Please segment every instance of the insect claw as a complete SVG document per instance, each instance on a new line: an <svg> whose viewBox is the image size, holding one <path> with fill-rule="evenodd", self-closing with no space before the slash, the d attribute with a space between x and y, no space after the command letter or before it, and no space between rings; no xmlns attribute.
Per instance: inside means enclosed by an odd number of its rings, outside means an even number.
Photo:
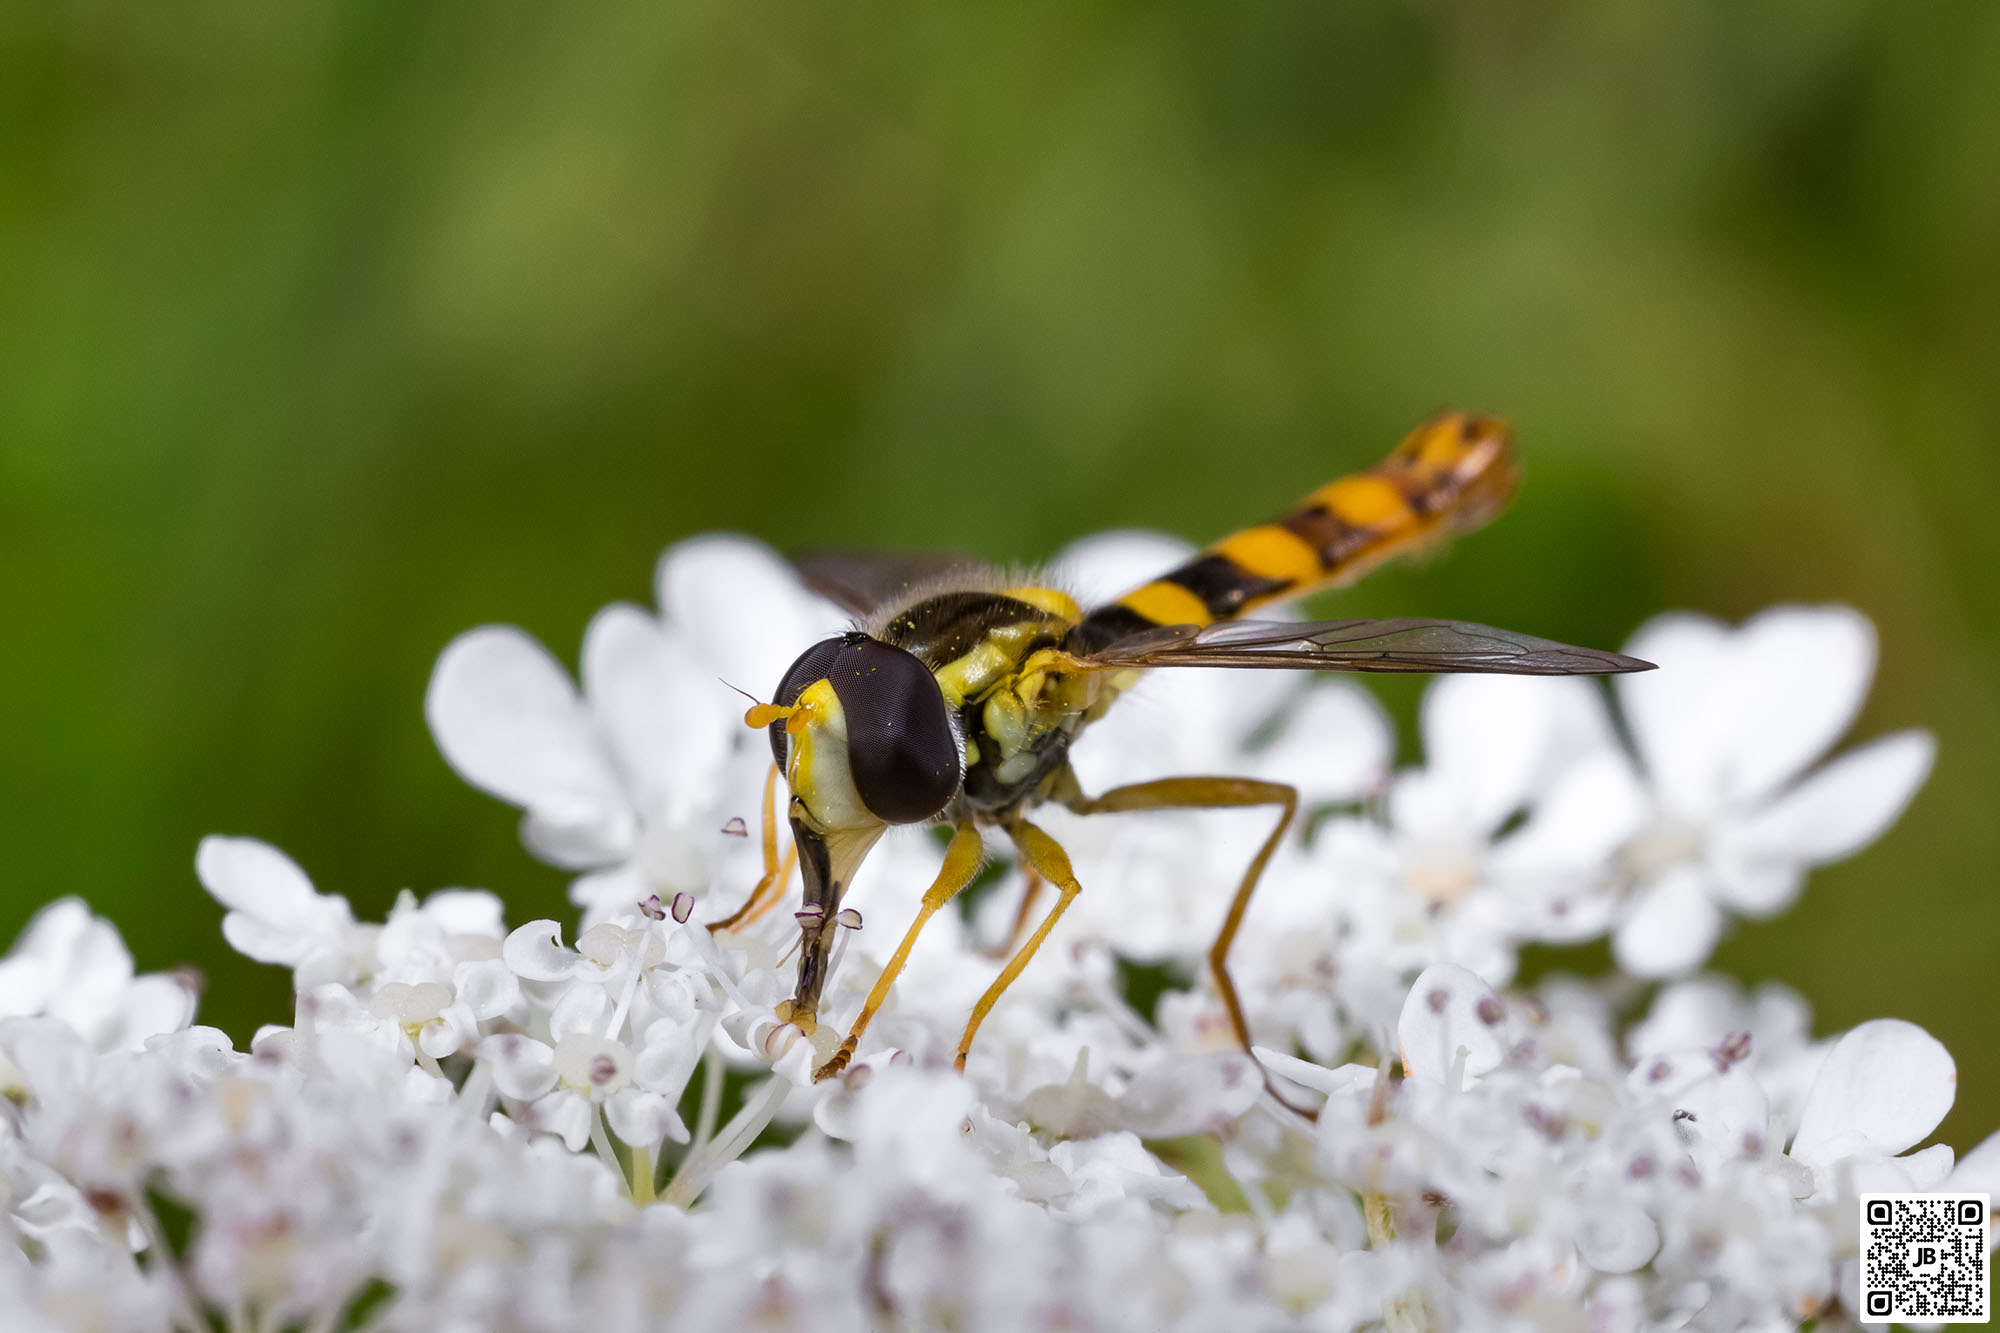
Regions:
<svg viewBox="0 0 2000 1333"><path fill-rule="evenodd" d="M813 1073L813 1081L817 1083L839 1075L847 1066L858 1046L858 1039L850 1035L828 1060Z"/></svg>

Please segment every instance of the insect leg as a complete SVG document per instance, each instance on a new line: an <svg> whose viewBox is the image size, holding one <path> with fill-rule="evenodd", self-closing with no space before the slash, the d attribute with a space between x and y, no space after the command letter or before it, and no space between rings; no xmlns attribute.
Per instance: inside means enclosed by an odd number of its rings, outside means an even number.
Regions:
<svg viewBox="0 0 2000 1333"><path fill-rule="evenodd" d="M844 1069L857 1049L860 1038L887 997L892 984L901 971L920 932L929 919L973 879L982 860L983 843L975 827L970 821L959 824L947 849L937 878L926 892L915 920L871 989L840 1048L813 1075L815 1082L834 1076Z"/></svg>
<svg viewBox="0 0 2000 1333"><path fill-rule="evenodd" d="M957 1050L955 1066L962 1073L974 1037L989 1011L1028 963L1080 889L1066 853L1044 830L1022 819L1007 829L1027 868L1058 888L1058 899L1031 937L1022 945L974 1007Z"/></svg>
<svg viewBox="0 0 2000 1333"><path fill-rule="evenodd" d="M1024 888L1013 925L1006 939L996 948L984 952L986 956L996 960L1008 958L1018 949L1028 934L1033 915L1033 910L1045 881L1032 867L1023 864Z"/></svg>
<svg viewBox="0 0 2000 1333"><path fill-rule="evenodd" d="M767 775L763 801L762 840L763 876L740 908L729 916L708 925L712 934L728 931L761 917L778 899L796 861L796 846L788 846L781 862L777 847L777 819L775 803L775 791L780 769L774 764Z"/></svg>
<svg viewBox="0 0 2000 1333"><path fill-rule="evenodd" d="M1208 955L1211 974L1235 1036L1246 1053L1251 1052L1251 1038L1238 996L1227 967L1228 954L1262 874L1294 818L1298 807L1297 789L1285 784L1241 778L1188 777L1157 780L1117 787L1096 797L1071 796L1063 803L1075 813L1088 814L1171 809L1217 809L1273 805L1281 807L1281 816L1246 870Z"/></svg>

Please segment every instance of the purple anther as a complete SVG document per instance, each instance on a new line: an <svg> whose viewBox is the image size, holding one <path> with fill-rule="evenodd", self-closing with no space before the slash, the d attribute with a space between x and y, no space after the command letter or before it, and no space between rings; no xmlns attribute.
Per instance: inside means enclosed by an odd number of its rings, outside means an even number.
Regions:
<svg viewBox="0 0 2000 1333"><path fill-rule="evenodd" d="M1725 1072L1734 1065L1748 1058L1751 1052L1751 1036L1748 1031L1729 1033L1711 1053L1718 1072Z"/></svg>
<svg viewBox="0 0 2000 1333"><path fill-rule="evenodd" d="M850 930L859 930L862 925L862 917L858 910L851 908L844 908L836 915L836 922L840 927Z"/></svg>

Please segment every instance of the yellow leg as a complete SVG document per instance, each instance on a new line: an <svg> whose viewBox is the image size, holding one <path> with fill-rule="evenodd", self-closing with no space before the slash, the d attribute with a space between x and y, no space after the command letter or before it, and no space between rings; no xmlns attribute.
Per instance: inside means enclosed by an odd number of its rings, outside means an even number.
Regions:
<svg viewBox="0 0 2000 1333"><path fill-rule="evenodd" d="M1031 866L1022 866L1025 882L1022 897L1017 909L1015 920L1007 938L996 948L984 952L987 957L998 960L1010 957L1021 945L1028 933L1033 916L1033 910L1045 881Z"/></svg>
<svg viewBox="0 0 2000 1333"><path fill-rule="evenodd" d="M1281 807L1281 816L1245 872L1208 956L1211 974L1234 1034L1247 1054L1251 1049L1251 1038L1226 961L1257 883L1297 812L1298 794L1290 785L1249 779L1192 777L1157 780L1112 789L1095 798L1076 796L1063 802L1073 811L1085 814L1171 809L1215 809L1273 805Z"/></svg>
<svg viewBox="0 0 2000 1333"><path fill-rule="evenodd" d="M777 845L777 822L775 806L775 790L779 771L775 763L768 773L764 792L762 832L763 876L740 908L728 917L709 924L711 933L725 932L759 918L777 901L796 861L796 847L788 847L781 862Z"/></svg>
<svg viewBox="0 0 2000 1333"><path fill-rule="evenodd" d="M1028 870L1057 887L1058 899L1035 932L1015 954L974 1007L957 1050L955 1066L962 1073L973 1039L989 1011L1029 962L1080 889L1065 851L1047 833L1022 819L1007 829Z"/></svg>
<svg viewBox="0 0 2000 1333"><path fill-rule="evenodd" d="M983 843L975 827L969 822L958 825L947 849L939 874L925 894L917 916L872 987L845 1040L830 1059L813 1073L815 1082L840 1074L855 1053L859 1040L888 995L925 923L973 879L982 859Z"/></svg>

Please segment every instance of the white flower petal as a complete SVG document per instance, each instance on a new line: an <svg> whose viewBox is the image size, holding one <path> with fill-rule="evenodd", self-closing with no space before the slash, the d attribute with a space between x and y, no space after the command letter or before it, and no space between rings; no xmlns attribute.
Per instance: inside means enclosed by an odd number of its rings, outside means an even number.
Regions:
<svg viewBox="0 0 2000 1333"><path fill-rule="evenodd" d="M353 917L344 897L316 894L303 872L287 855L258 840L212 836L203 839L197 850L196 873L213 896L232 909L223 920L224 938L239 952L252 959L335 975L345 970L336 960Z"/></svg>
<svg viewBox="0 0 2000 1333"><path fill-rule="evenodd" d="M591 1121L595 1111L593 1105L580 1096L561 1089L544 1095L525 1108L527 1123L537 1130L558 1135L570 1152L580 1152L589 1141Z"/></svg>
<svg viewBox="0 0 2000 1333"><path fill-rule="evenodd" d="M706 800L713 792L703 789L727 757L733 739L743 728L740 720L744 701L703 664L684 633L664 627L651 615L631 605L613 604L594 617L586 633L582 653L582 675L591 710L639 808L650 820L674 801ZM754 692L776 683L759 681L742 685Z"/></svg>
<svg viewBox="0 0 2000 1333"><path fill-rule="evenodd" d="M1287 783L1299 789L1302 806L1351 801L1382 786L1393 756L1393 736L1385 714L1372 695L1349 685L1326 685L1307 690L1283 716L1282 728L1271 744L1251 756L1250 770L1259 778Z"/></svg>
<svg viewBox="0 0 2000 1333"><path fill-rule="evenodd" d="M507 935L502 947L502 958L506 965L517 976L528 981L558 981L570 977L581 964L581 957L561 944L561 924L548 918L525 923Z"/></svg>
<svg viewBox="0 0 2000 1333"><path fill-rule="evenodd" d="M1634 1271L1648 1262L1659 1249L1659 1229L1644 1209L1633 1203L1608 1201L1591 1208L1576 1238L1579 1254L1590 1267L1604 1273L1622 1273Z"/></svg>
<svg viewBox="0 0 2000 1333"><path fill-rule="evenodd" d="M417 1044L422 1051L434 1059L442 1059L455 1053L477 1036L477 1023L468 1007L463 1004L453 1004L445 1008L435 1021L425 1023L418 1031Z"/></svg>
<svg viewBox="0 0 2000 1333"><path fill-rule="evenodd" d="M775 688L790 663L815 641L845 627L840 609L808 593L788 565L762 543L734 535L711 535L680 542L662 554L656 576L659 604L668 623L686 632L713 664L713 670L727 683L761 698Z"/></svg>
<svg viewBox="0 0 2000 1333"><path fill-rule="evenodd" d="M1238 1050L1160 1061L1140 1072L1117 1101L1125 1114L1125 1127L1147 1138L1165 1138L1213 1131L1235 1120L1255 1104L1264 1089L1261 1074L1252 1058Z"/></svg>
<svg viewBox="0 0 2000 1333"><path fill-rule="evenodd" d="M1567 683L1528 678L1472 674L1440 677L1426 692L1420 716L1427 772L1452 786L1464 832L1483 837L1526 803L1552 740L1557 691Z"/></svg>
<svg viewBox="0 0 2000 1333"><path fill-rule="evenodd" d="M442 889L434 892L424 899L420 910L424 916L449 933L497 938L504 936L504 906L498 896L485 890L463 889Z"/></svg>
<svg viewBox="0 0 2000 1333"><path fill-rule="evenodd" d="M1949 1110L1956 1092L1956 1065L1944 1047L1919 1026L1901 1020L1883 1019L1862 1023L1840 1039L1827 1056L1809 1092L1791 1150L1799 1159L1821 1163L1850 1151L1857 1138L1882 1154L1899 1154L1931 1133Z"/></svg>
<svg viewBox="0 0 2000 1333"><path fill-rule="evenodd" d="M1732 1159L1757 1159L1764 1154L1769 1126L1768 1097L1754 1076L1739 1066L1720 1073L1707 1073L1672 1095L1676 1118L1675 1125L1696 1161L1707 1170ZM1712 1068L1708 1052L1696 1053L1685 1063Z"/></svg>
<svg viewBox="0 0 2000 1333"><path fill-rule="evenodd" d="M1805 878L1803 870L1795 864L1732 858L1719 850L1707 860L1711 889L1720 903L1746 916L1762 918L1774 915L1789 907L1797 898L1803 887Z"/></svg>
<svg viewBox="0 0 2000 1333"><path fill-rule="evenodd" d="M1721 776L1725 800L1742 801L1764 796L1790 781L1828 749L1854 721L1874 672L1875 636L1871 623L1852 608L1783 606L1764 611L1742 625L1731 645L1734 714L1729 763Z"/></svg>
<svg viewBox="0 0 2000 1333"><path fill-rule="evenodd" d="M310 919L319 896L301 868L283 852L259 840L208 835L197 845L196 872L207 891L227 908L242 911L271 923L290 924Z"/></svg>
<svg viewBox="0 0 2000 1333"><path fill-rule="evenodd" d="M480 1020L494 1019L506 1013L521 1001L521 993L516 974L504 960L487 959L457 964L453 971L453 983L458 999Z"/></svg>
<svg viewBox="0 0 2000 1333"><path fill-rule="evenodd" d="M562 799L525 812L521 824L522 842L537 858L563 869L586 869L614 862L628 854L640 826L630 807L601 803L593 799Z"/></svg>
<svg viewBox="0 0 2000 1333"><path fill-rule="evenodd" d="M443 756L469 783L529 811L547 848L570 854L579 842L594 847L613 840L621 829L629 839L632 819L628 803L564 670L539 642L514 626L486 626L460 635L440 655L426 693L426 716ZM585 832L565 839L557 831L572 826Z"/></svg>
<svg viewBox="0 0 2000 1333"><path fill-rule="evenodd" d="M1665 986L1656 995L1644 1020L1632 1026L1625 1035L1628 1055L1636 1062L1665 1052L1713 1046L1732 1030L1744 1008L1739 986L1721 976L1707 975Z"/></svg>
<svg viewBox="0 0 2000 1333"><path fill-rule="evenodd" d="M1552 870L1587 871L1600 866L1644 825L1650 811L1646 793L1628 758L1619 751L1597 751L1563 767L1522 827L1497 843L1492 864L1496 874L1527 874Z"/></svg>
<svg viewBox="0 0 2000 1333"><path fill-rule="evenodd" d="M1904 1169L1910 1180L1912 1189L1919 1191L1933 1191L1939 1189L1953 1171L1955 1155L1950 1145L1939 1143L1895 1159Z"/></svg>
<svg viewBox="0 0 2000 1333"><path fill-rule="evenodd" d="M1726 848L1737 855L1816 866L1847 857L1876 839L1897 819L1931 770L1936 744L1928 733L1914 730L1895 733L1843 754L1811 774L1727 837Z"/></svg>
<svg viewBox="0 0 2000 1333"><path fill-rule="evenodd" d="M301 946L298 936L291 930L272 927L256 919L240 913L228 913L222 924L222 932L226 941L237 953L256 961L294 967L310 955L310 950Z"/></svg>
<svg viewBox="0 0 2000 1333"><path fill-rule="evenodd" d="M606 1119L611 1131L620 1141L635 1147L652 1147L668 1139L682 1144L690 1139L689 1131L674 1105L664 1097L649 1091L628 1087L614 1094L605 1104Z"/></svg>
<svg viewBox="0 0 2000 1333"><path fill-rule="evenodd" d="M684 1090L702 1054L692 1029L669 1019L660 1019L647 1026L634 1062L634 1082L647 1089L676 1097Z"/></svg>
<svg viewBox="0 0 2000 1333"><path fill-rule="evenodd" d="M67 956L81 937L89 930L93 916L87 904L80 898L64 897L51 902L36 911L22 930L9 953L10 958L62 958Z"/></svg>
<svg viewBox="0 0 2000 1333"><path fill-rule="evenodd" d="M1654 978L1681 976L1698 969L1709 957L1720 937L1724 915L1708 893L1705 873L1697 866L1678 866L1665 871L1651 883L1640 888L1613 936L1613 953L1621 966L1636 976Z"/></svg>
<svg viewBox="0 0 2000 1333"><path fill-rule="evenodd" d="M630 912L654 892L637 864L628 861L612 867L582 875L572 881L568 891L569 900L583 910L580 926L587 929Z"/></svg>
<svg viewBox="0 0 2000 1333"><path fill-rule="evenodd" d="M162 974L147 974L138 977L123 991L112 1049L135 1050L143 1048L150 1039L184 1030L192 1020L196 1007L196 992L178 977Z"/></svg>
<svg viewBox="0 0 2000 1333"><path fill-rule="evenodd" d="M70 896L45 905L33 915L5 959L0 959L0 1017L37 1014L54 1005L59 1016L86 1033L90 1024L103 1018L133 973L132 960L114 926L93 915L84 901Z"/></svg>
<svg viewBox="0 0 2000 1333"><path fill-rule="evenodd" d="M491 1063L494 1073L494 1086L505 1096L524 1101L532 1101L543 1096L556 1086L553 1048L539 1041L519 1034L501 1034L484 1039L479 1046L479 1058Z"/></svg>
<svg viewBox="0 0 2000 1333"><path fill-rule="evenodd" d="M1451 775L1432 767L1405 769L1394 776L1386 795L1385 808L1394 833L1409 841L1448 850L1466 849L1476 844L1486 830L1477 827L1468 815L1465 795Z"/></svg>
<svg viewBox="0 0 2000 1333"><path fill-rule="evenodd" d="M1732 659L1728 632L1719 622L1703 616L1675 612L1646 622L1626 645L1624 652L1656 663L1658 670L1620 675L1613 682L1621 709L1649 779L1673 815L1699 820L1717 804L1716 787L1729 750L1728 690Z"/></svg>
<svg viewBox="0 0 2000 1333"><path fill-rule="evenodd" d="M1183 540L1163 534L1138 530L1121 530L1092 535L1065 546L1049 563L1050 576L1062 587L1070 591L1084 608L1105 604L1183 563L1196 549Z"/></svg>
<svg viewBox="0 0 2000 1333"><path fill-rule="evenodd" d="M611 1014L612 1002L602 986L581 981L565 991L550 1012L549 1027L551 1037L560 1043L567 1038L588 1036L594 1037Z"/></svg>
<svg viewBox="0 0 2000 1333"><path fill-rule="evenodd" d="M57 974L55 969L46 959L23 953L0 959L0 1018L33 1015L42 1011L54 987Z"/></svg>
<svg viewBox="0 0 2000 1333"><path fill-rule="evenodd" d="M1463 1052L1463 1073L1468 1080L1493 1070L1502 1062L1507 1048L1504 1027L1505 1009L1494 991L1476 974L1455 964L1437 964L1422 971L1406 998L1396 1027L1402 1062L1408 1076L1439 1084L1447 1082Z"/></svg>

